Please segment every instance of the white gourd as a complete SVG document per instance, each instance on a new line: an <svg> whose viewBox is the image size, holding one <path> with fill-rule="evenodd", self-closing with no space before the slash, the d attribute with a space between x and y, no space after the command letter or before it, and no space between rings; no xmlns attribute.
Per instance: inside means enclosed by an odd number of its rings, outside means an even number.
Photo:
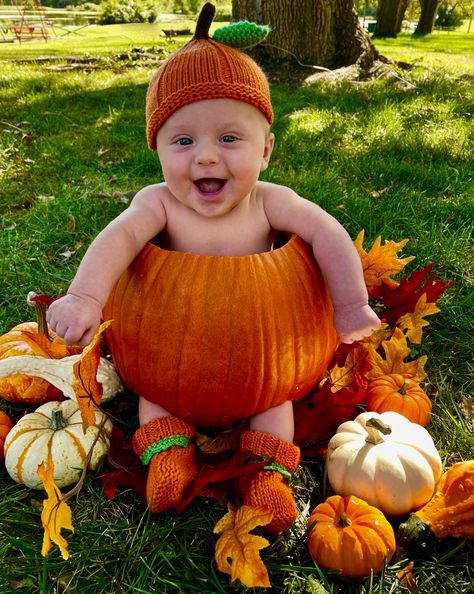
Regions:
<svg viewBox="0 0 474 594"><path fill-rule="evenodd" d="M74 365L79 359L81 355L72 355L59 359L53 359L37 356L15 356L0 360L0 378L8 377L19 374L37 377L44 379L62 391L65 397L77 400L72 386L75 379L73 369ZM103 391L102 398L103 402L110 400L118 393L123 391L123 385L112 363L101 356L96 377L98 382L102 384Z"/></svg>
<svg viewBox="0 0 474 594"><path fill-rule="evenodd" d="M425 504L431 497L442 472L442 464L439 454L429 433L424 427L410 421L397 412L385 412L380 414L373 412L365 412L355 418L340 425L328 446L327 474L332 488L339 496L355 495L389 515L398 516L403 515Z"/></svg>
<svg viewBox="0 0 474 594"><path fill-rule="evenodd" d="M71 399L60 402L47 402L33 412L22 417L8 434L4 445L6 470L13 480L34 489L44 489L37 472L39 464L48 460L48 452L51 450L54 467L54 480L59 488L77 483L82 473L86 458L100 429L101 433L94 446L88 468L93 469L98 466L109 449L112 423L98 407L94 407L96 423L84 433L81 414L77 403ZM103 429L99 428L104 420Z"/></svg>

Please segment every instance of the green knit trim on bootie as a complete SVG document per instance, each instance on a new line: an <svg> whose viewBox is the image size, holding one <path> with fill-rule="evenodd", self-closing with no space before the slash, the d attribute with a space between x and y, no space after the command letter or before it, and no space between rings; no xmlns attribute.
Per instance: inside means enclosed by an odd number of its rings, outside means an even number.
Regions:
<svg viewBox="0 0 474 594"><path fill-rule="evenodd" d="M289 481L293 474L289 472L285 466L277 464L276 462L272 462L272 463L268 465L263 467L263 470L267 470L279 472L281 475ZM259 463L264 462L268 460L268 456L262 456L261 460L257 459L252 459L248 461L254 463Z"/></svg>
<svg viewBox="0 0 474 594"><path fill-rule="evenodd" d="M278 464L274 462L264 467L264 470L270 470L278 472L284 477L288 480L290 480L292 476L292 474L282 465Z"/></svg>
<svg viewBox="0 0 474 594"><path fill-rule="evenodd" d="M150 461L155 454L160 453L167 450L173 446L177 446L185 448L190 444L190 440L187 436L183 435L176 435L163 438L160 441L152 443L151 445L147 447L141 457L141 461L144 465L148 465Z"/></svg>

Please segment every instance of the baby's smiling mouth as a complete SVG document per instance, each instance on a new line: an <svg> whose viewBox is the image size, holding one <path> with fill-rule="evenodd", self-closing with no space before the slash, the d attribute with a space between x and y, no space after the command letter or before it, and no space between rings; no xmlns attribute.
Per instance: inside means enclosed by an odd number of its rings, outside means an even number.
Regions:
<svg viewBox="0 0 474 594"><path fill-rule="evenodd" d="M194 183L201 193L206 194L213 194L218 192L222 189L226 182L226 180L217 178L200 178L202 179L195 180Z"/></svg>

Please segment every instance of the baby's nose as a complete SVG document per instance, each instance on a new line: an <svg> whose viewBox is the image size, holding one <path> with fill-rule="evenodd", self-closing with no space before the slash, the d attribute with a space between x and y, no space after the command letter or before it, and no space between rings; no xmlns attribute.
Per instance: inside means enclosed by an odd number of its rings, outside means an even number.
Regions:
<svg viewBox="0 0 474 594"><path fill-rule="evenodd" d="M206 142L198 146L198 149L196 155L196 160L198 164L203 165L208 165L217 163L219 159L218 147Z"/></svg>

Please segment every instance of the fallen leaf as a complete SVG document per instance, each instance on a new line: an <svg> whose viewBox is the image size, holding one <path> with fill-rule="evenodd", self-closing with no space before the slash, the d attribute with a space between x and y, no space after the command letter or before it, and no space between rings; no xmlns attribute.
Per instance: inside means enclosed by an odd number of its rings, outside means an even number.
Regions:
<svg viewBox="0 0 474 594"><path fill-rule="evenodd" d="M436 275L428 276L433 267L432 263L423 269L412 272L409 278L402 278L398 286L390 286L384 283L380 290L380 298L387 309L380 314L381 319L391 325L394 326L400 317L407 313L413 313L417 303L421 296L426 293L426 303L435 303L441 294L451 286L453 282L445 282L436 278Z"/></svg>
<svg viewBox="0 0 474 594"><path fill-rule="evenodd" d="M426 316L431 315L439 312L441 310L433 303L427 303L427 297L426 293L423 293L417 302L414 312L405 314L398 319L397 325L404 333L407 338L414 344L421 344L422 338L422 328L430 324L423 318Z"/></svg>
<svg viewBox="0 0 474 594"><path fill-rule="evenodd" d="M470 425L474 428L474 402L472 398L468 396L463 396L459 406L462 414L468 421Z"/></svg>
<svg viewBox="0 0 474 594"><path fill-rule="evenodd" d="M417 591L417 586L412 574L412 570L414 566L414 562L409 562L407 566L398 572L397 571L396 577L405 588L411 593Z"/></svg>
<svg viewBox="0 0 474 594"><path fill-rule="evenodd" d="M365 251L362 246L364 237L364 230L362 230L357 237L354 244L360 256L363 268L365 281L369 294L374 297L378 297L378 290L383 283L393 286L397 286L398 282L392 279L392 275L399 273L415 257L398 258L398 252L407 244L408 238L399 242L387 241L382 245L380 236L375 240L369 252Z"/></svg>
<svg viewBox="0 0 474 594"><path fill-rule="evenodd" d="M99 344L102 334L105 330L112 322L110 320L100 325L92 341L85 347L73 368L74 372L75 380L72 386L76 395L81 414L83 425L83 431L85 432L89 426L95 425L96 420L95 418L94 405L99 406L102 396L102 385L97 380L97 372L100 360Z"/></svg>
<svg viewBox="0 0 474 594"><path fill-rule="evenodd" d="M334 393L331 390L330 382L325 382L321 387L314 390L301 401L294 403L295 432L294 441L304 452L305 456L314 457L321 454L326 445L341 423L352 419L357 415L359 406L365 395L365 389L353 391L343 388Z"/></svg>
<svg viewBox="0 0 474 594"><path fill-rule="evenodd" d="M110 446L105 463L111 470L102 472L99 477L104 493L108 499L112 499L116 496L117 488L123 487L127 487L132 489L144 499L146 499L146 482L147 470L133 450L130 441L125 441L123 431L121 428L114 426L110 442Z"/></svg>
<svg viewBox="0 0 474 594"><path fill-rule="evenodd" d="M385 357L380 354L372 345L368 345L368 355L367 359L371 367L366 376L368 380L372 380L382 375L391 374L400 374L407 378L411 378L419 383L427 377L424 367L428 357L423 356L416 360L407 362L405 360L412 350L409 347L405 336L400 328L395 328L393 333L389 340L384 340L381 344Z"/></svg>
<svg viewBox="0 0 474 594"><path fill-rule="evenodd" d="M331 383L331 391L336 392L342 388L354 389L356 382L356 374L361 372L364 368L367 356L367 349L363 346L357 346L354 348L350 349L342 365L336 364L329 369L327 376Z"/></svg>
<svg viewBox="0 0 474 594"><path fill-rule="evenodd" d="M63 559L67 560L69 556L67 541L60 534L62 529L66 529L74 532L74 528L72 524L72 513L70 508L62 498L62 494L54 481L54 465L52 459L51 451L50 450L46 466L43 461L38 467L37 473L43 483L47 495L47 499L43 501L43 510L41 516L41 520L44 530L44 536L41 554L46 557L51 547L51 541L55 543L59 548Z"/></svg>
<svg viewBox="0 0 474 594"><path fill-rule="evenodd" d="M266 462L248 464L248 455L237 450L231 458L214 465L205 464L200 466L197 474L186 492L182 500L177 506L176 511L180 514L197 496L211 496L218 499L224 499L228 492L232 490L235 479L249 476L261 470L265 466Z"/></svg>
<svg viewBox="0 0 474 594"><path fill-rule="evenodd" d="M274 514L266 507L253 508L248 506L243 506L236 510L231 505L227 514L217 522L214 532L220 535L215 548L215 557L218 569L231 576L231 581L238 580L247 587L271 587L267 570L259 554L259 550L269 546L269 541L257 535L249 534L255 527L270 524Z"/></svg>

